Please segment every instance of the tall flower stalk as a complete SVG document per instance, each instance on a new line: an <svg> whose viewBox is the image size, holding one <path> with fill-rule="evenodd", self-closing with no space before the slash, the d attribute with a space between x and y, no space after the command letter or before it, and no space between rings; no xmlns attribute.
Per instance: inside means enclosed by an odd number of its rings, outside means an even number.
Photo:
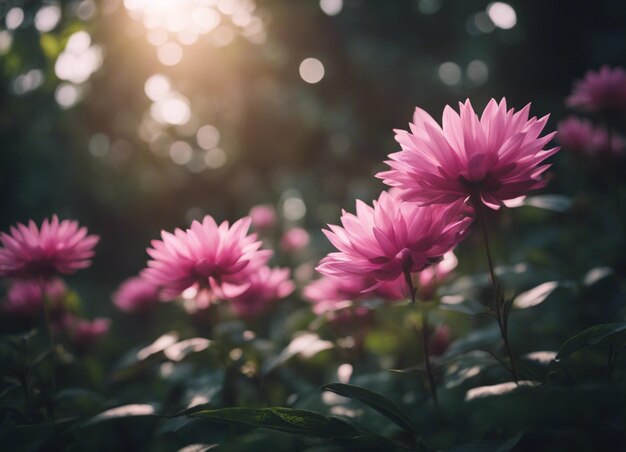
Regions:
<svg viewBox="0 0 626 452"><path fill-rule="evenodd" d="M505 303L501 285L495 273L491 251L485 213L482 202L473 195L470 200L475 210L482 236L484 248L489 270L490 279L493 291L493 307L503 342L510 361L510 371L516 383L519 380L516 368L515 358L511 348L508 336L508 317L510 310L510 306Z"/></svg>

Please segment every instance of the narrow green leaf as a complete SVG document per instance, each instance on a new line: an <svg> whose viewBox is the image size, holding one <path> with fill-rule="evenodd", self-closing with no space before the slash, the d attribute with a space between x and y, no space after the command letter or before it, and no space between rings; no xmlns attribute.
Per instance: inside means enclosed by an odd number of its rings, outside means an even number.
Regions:
<svg viewBox="0 0 626 452"><path fill-rule="evenodd" d="M416 432L408 415L397 406L394 402L382 395L361 387L353 385L338 383L332 383L321 386L323 390L327 390L343 396L358 400L366 404L380 413L414 436L416 436Z"/></svg>
<svg viewBox="0 0 626 452"><path fill-rule="evenodd" d="M337 437L344 437L351 438L359 435L358 431L350 424L335 418L328 418L318 413L306 410L277 407L260 409L241 407L233 407L220 409L199 411L189 414L190 417L220 422L239 424L270 429L289 433L328 438Z"/></svg>
<svg viewBox="0 0 626 452"><path fill-rule="evenodd" d="M480 441L457 446L447 450L449 452L509 452L516 446L517 446L523 435L523 433L521 433L505 441Z"/></svg>
<svg viewBox="0 0 626 452"><path fill-rule="evenodd" d="M570 355L579 350L599 343L610 337L626 331L626 323L614 323L610 324L606 324L596 325L587 329L567 340L562 346L555 359L558 360Z"/></svg>
<svg viewBox="0 0 626 452"><path fill-rule="evenodd" d="M524 200L524 205L557 212L566 212L572 205L572 200L569 198L561 195L551 194L543 195L529 197Z"/></svg>

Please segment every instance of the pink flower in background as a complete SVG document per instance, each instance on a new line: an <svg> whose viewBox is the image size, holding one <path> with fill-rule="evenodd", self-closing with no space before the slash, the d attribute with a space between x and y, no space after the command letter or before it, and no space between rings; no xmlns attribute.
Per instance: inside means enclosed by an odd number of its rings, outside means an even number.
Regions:
<svg viewBox="0 0 626 452"><path fill-rule="evenodd" d="M417 277L418 281L417 286L417 297L422 300L431 300L435 293L438 286L445 280L458 264L458 260L452 251L445 255L443 261L426 268L419 273Z"/></svg>
<svg viewBox="0 0 626 452"><path fill-rule="evenodd" d="M43 283L45 289L46 299L50 305L57 306L61 304L67 293L67 287L61 279L55 278L42 282L35 280L16 280L12 282L7 293L5 309L10 314L27 317L39 315L42 311L44 300L41 288Z"/></svg>
<svg viewBox="0 0 626 452"><path fill-rule="evenodd" d="M589 120L585 120L570 116L558 124L558 139L562 146L567 149L574 152L586 154L591 152L594 146L596 131L593 125Z"/></svg>
<svg viewBox="0 0 626 452"><path fill-rule="evenodd" d="M574 117L570 117L560 123L558 127L559 133L559 140L563 147L575 152L592 156L611 154L617 156L623 154L625 145L623 137L612 133L610 146L609 143L609 136L606 129L602 127L594 127L590 121L581 119Z"/></svg>
<svg viewBox="0 0 626 452"><path fill-rule="evenodd" d="M97 318L91 321L77 317L71 314L66 314L62 320L62 327L64 331L76 348L81 350L85 350L91 347L101 338L108 334L110 327L110 320L105 318Z"/></svg>
<svg viewBox="0 0 626 452"><path fill-rule="evenodd" d="M152 259L148 261L148 268L142 271L142 277L163 289L162 296L175 298L191 287L196 287L198 291L208 288L220 298L230 298L240 295L249 287L248 276L264 266L272 254L272 250L260 250L261 242L256 240L256 234L247 235L251 220L248 216L239 220L230 227L228 222L223 222L218 226L212 217L207 214L202 223L194 221L189 229L185 231L178 229L172 234L162 230L162 240L152 240L152 247L146 250Z"/></svg>
<svg viewBox="0 0 626 452"><path fill-rule="evenodd" d="M295 288L294 284L289 278L289 270L281 268L272 269L268 267L262 267L259 271L250 275L248 279L250 285L244 293L230 300L234 311L238 315L242 317L253 317L260 314L268 308L272 302L285 297L291 294Z"/></svg>
<svg viewBox="0 0 626 452"><path fill-rule="evenodd" d="M277 218L276 211L273 206L269 205L257 205L250 210L249 215L251 219L251 224L254 229L261 230L266 230L272 228L276 224Z"/></svg>
<svg viewBox="0 0 626 452"><path fill-rule="evenodd" d="M588 70L583 79L575 82L572 94L566 100L566 105L570 107L580 108L584 110L596 112L607 112L626 109L626 71L622 68L611 68L608 66L603 66L597 71Z"/></svg>
<svg viewBox="0 0 626 452"><path fill-rule="evenodd" d="M26 225L19 223L14 227L10 227L10 234L0 232L0 240L3 246L0 250L0 275L19 278L49 278L57 273L70 274L87 267L91 264L90 258L95 254L93 250L99 239L96 235L88 236L86 227L80 227L76 221L65 220L60 222L57 216L53 215L51 220L45 219L40 230L32 220Z"/></svg>
<svg viewBox="0 0 626 452"><path fill-rule="evenodd" d="M141 277L132 277L123 282L118 289L113 295L113 301L117 308L124 312L130 313L145 312L155 306L159 301L159 288L152 283Z"/></svg>
<svg viewBox="0 0 626 452"><path fill-rule="evenodd" d="M313 312L318 315L344 307L351 305L351 301L359 301L371 296L371 293L363 293L373 282L360 277L340 278L324 276L308 284L303 290L303 296L313 303Z"/></svg>
<svg viewBox="0 0 626 452"><path fill-rule="evenodd" d="M424 110L416 107L410 131L396 130L396 140L400 143L402 151L390 154L387 163L391 169L377 174L388 186L401 188L401 199L416 202L422 205L446 204L476 196L490 208L497 209L507 201L526 195L528 191L542 188L547 182L540 177L551 165L541 163L558 151L558 147L547 150L543 149L554 136L554 132L539 138L549 116L528 118L530 104L518 112L507 108L505 98L499 103L492 99L480 117L475 113L469 100L460 105L460 114L448 106L444 109L442 127Z"/></svg>
<svg viewBox="0 0 626 452"><path fill-rule="evenodd" d="M290 252L302 250L308 246L310 242L310 237L307 231L302 228L297 227L289 230L282 236L280 243L281 248L283 251Z"/></svg>
<svg viewBox="0 0 626 452"><path fill-rule="evenodd" d="M347 278L362 277L375 281L367 290L373 290L386 281L392 281L404 275L422 270L427 266L441 259L443 255L455 247L462 239L471 219L463 215L464 205L460 203L455 203L449 206L417 206L416 204L403 202L383 192L371 207L357 199L356 215L344 212L341 218L343 227L331 225L324 232L331 242L340 251L331 253L323 259L317 268L322 274L333 277Z"/></svg>

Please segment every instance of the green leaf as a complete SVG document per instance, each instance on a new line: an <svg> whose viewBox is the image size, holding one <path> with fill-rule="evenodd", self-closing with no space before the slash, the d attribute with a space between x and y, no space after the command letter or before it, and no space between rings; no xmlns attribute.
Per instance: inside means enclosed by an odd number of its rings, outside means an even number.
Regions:
<svg viewBox="0 0 626 452"><path fill-rule="evenodd" d="M524 205L557 212L566 212L572 205L572 200L569 198L561 195L549 194L548 195L544 195L529 197L524 200Z"/></svg>
<svg viewBox="0 0 626 452"><path fill-rule="evenodd" d="M485 306L476 300L460 295L446 295L441 298L441 303L439 304L439 308L445 310L453 311L469 315L471 316L480 314L485 311Z"/></svg>
<svg viewBox="0 0 626 452"><path fill-rule="evenodd" d="M328 438L337 437L347 437L351 438L359 435L358 431L351 425L336 418L328 418L318 413L306 410L277 407L259 409L242 407L233 407L220 409L198 411L187 416L213 421L245 425L270 429L289 433Z"/></svg>
<svg viewBox="0 0 626 452"><path fill-rule="evenodd" d="M355 385L336 383L322 385L322 389L333 392L342 396L358 400L364 403L377 411L384 416L391 420L403 429L416 437L416 432L409 417L394 402L382 395L361 387Z"/></svg>
<svg viewBox="0 0 626 452"><path fill-rule="evenodd" d="M587 329L567 340L562 346L555 359L558 360L570 355L579 350L599 343L610 337L626 331L626 323L614 323L610 324L606 324L596 325Z"/></svg>
<svg viewBox="0 0 626 452"><path fill-rule="evenodd" d="M447 451L449 452L509 452L518 444L524 434L522 432L514 437L504 441L481 441L453 447Z"/></svg>

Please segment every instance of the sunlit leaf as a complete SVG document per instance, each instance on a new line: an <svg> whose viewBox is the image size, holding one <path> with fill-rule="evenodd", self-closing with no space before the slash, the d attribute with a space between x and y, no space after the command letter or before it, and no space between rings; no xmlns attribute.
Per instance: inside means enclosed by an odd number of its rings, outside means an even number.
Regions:
<svg viewBox="0 0 626 452"><path fill-rule="evenodd" d="M567 340L561 347L556 357L557 360L568 356L577 351L590 346L598 344L606 339L626 331L626 323L613 323L611 324L606 324L596 325L587 329Z"/></svg>
<svg viewBox="0 0 626 452"><path fill-rule="evenodd" d="M153 355L162 351L174 344L178 341L178 333L174 332L170 332L161 336L151 344L138 351L136 355L137 360L142 361Z"/></svg>
<svg viewBox="0 0 626 452"><path fill-rule="evenodd" d="M280 355L268 361L263 368L263 372L266 373L285 362L296 355L300 355L305 358L311 358L320 352L334 347L332 342L321 339L317 334L309 332L298 332L290 343L280 354Z"/></svg>
<svg viewBox="0 0 626 452"><path fill-rule="evenodd" d="M536 287L520 294L516 297L513 303L516 308L521 309L529 308L543 303L554 290L559 287L559 283L555 281L551 281L543 283Z"/></svg>
<svg viewBox="0 0 626 452"><path fill-rule="evenodd" d="M520 381L517 383L512 381L494 385L484 386L473 388L467 391L465 399L466 401L470 401L481 398L495 396L503 395L519 389L522 387L537 386L539 383L532 381Z"/></svg>
<svg viewBox="0 0 626 452"><path fill-rule="evenodd" d="M560 195L548 194L546 195L540 195L526 198L524 201L524 205L557 212L566 212L572 205L572 201L570 198Z"/></svg>
<svg viewBox="0 0 626 452"><path fill-rule="evenodd" d="M184 340L171 345L164 349L164 353L167 358L173 361L180 361L190 354L196 352L202 351L208 348L211 344L210 340L203 338L193 338L191 339Z"/></svg>
<svg viewBox="0 0 626 452"><path fill-rule="evenodd" d="M414 428L411 420L393 401L382 395L359 386L340 383L330 383L322 386L322 389L333 392L342 396L347 397L361 401L392 421L406 431L415 436L416 432Z"/></svg>
<svg viewBox="0 0 626 452"><path fill-rule="evenodd" d="M83 426L93 425L100 422L119 418L130 417L154 416L156 414L156 410L154 406L149 404L130 404L109 409L93 417L83 424Z"/></svg>

